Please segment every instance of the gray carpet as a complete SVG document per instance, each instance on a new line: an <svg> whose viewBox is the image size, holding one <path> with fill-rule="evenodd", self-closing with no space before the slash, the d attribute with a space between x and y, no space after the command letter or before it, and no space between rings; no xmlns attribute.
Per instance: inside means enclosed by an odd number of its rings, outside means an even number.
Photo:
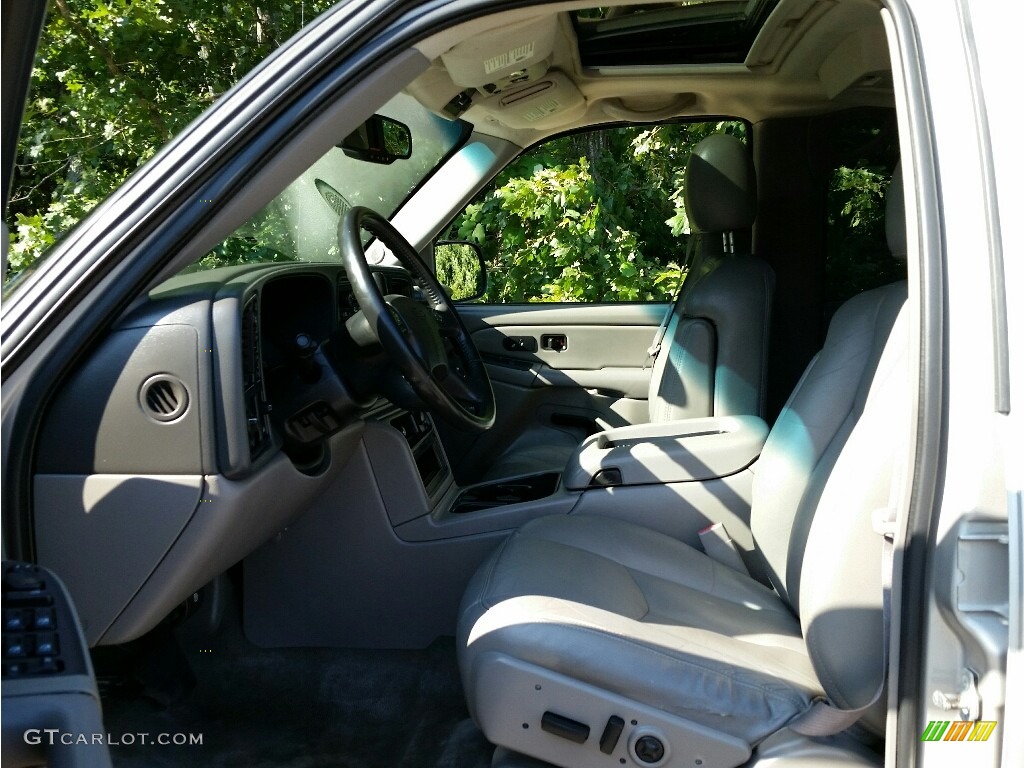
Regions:
<svg viewBox="0 0 1024 768"><path fill-rule="evenodd" d="M230 620L213 639L182 648L198 680L194 690L165 708L126 686L110 687L104 697L105 724L110 735L148 733L153 740L161 733L202 733L202 746L140 744L111 746L115 767L153 766L157 768L188 766L271 768L488 768L493 750L468 717L459 681L453 640L444 638L421 652L332 649L260 649L247 642L235 620Z"/></svg>

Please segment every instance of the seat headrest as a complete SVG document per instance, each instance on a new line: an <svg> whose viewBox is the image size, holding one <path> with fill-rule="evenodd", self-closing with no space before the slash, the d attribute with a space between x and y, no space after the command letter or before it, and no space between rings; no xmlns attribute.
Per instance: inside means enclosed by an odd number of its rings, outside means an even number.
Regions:
<svg viewBox="0 0 1024 768"><path fill-rule="evenodd" d="M751 155L740 139L727 134L716 134L703 139L693 150L686 167L685 207L691 227L702 233L728 232L749 229L757 216L756 179Z"/></svg>
<svg viewBox="0 0 1024 768"><path fill-rule="evenodd" d="M907 256L906 218L905 213L904 187L902 177L901 161L894 168L892 179L886 196L885 229L888 246L893 256L899 260L905 261Z"/></svg>

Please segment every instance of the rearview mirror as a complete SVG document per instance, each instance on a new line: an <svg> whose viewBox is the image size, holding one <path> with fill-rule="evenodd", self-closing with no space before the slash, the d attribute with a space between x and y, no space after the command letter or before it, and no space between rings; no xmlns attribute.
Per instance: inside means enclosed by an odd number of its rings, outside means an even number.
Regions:
<svg viewBox="0 0 1024 768"><path fill-rule="evenodd" d="M381 164L390 164L399 159L407 159L411 156L412 148L411 130L405 124L381 115L374 114L365 122L338 145L347 156L360 160Z"/></svg>
<svg viewBox="0 0 1024 768"><path fill-rule="evenodd" d="M460 241L437 241L434 247L435 273L439 282L447 289L452 301L467 301L481 298L486 291L487 285L485 264L479 248L475 243Z"/></svg>

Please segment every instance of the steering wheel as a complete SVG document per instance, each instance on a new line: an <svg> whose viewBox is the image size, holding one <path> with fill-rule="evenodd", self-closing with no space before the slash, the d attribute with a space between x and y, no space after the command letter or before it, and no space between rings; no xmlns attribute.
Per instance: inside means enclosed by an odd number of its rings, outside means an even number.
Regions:
<svg viewBox="0 0 1024 768"><path fill-rule="evenodd" d="M434 414L455 426L480 431L491 428L495 418L495 400L486 369L470 336L443 289L408 242L384 217L365 207L353 207L340 219L338 235L341 254L360 312L346 324L358 343L368 333L381 344L413 390ZM364 229L380 240L410 272L419 284L426 299L426 305L414 299L398 295L383 296L369 269L360 235Z"/></svg>

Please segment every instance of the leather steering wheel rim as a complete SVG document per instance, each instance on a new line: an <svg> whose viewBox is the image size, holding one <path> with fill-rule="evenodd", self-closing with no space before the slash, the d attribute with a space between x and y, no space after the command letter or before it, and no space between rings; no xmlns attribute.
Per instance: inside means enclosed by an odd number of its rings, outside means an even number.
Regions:
<svg viewBox="0 0 1024 768"><path fill-rule="evenodd" d="M495 420L495 399L484 364L470 336L443 289L412 247L387 219L369 208L357 206L347 211L339 222L338 239L343 262L356 300L372 331L415 392L433 413L455 426L477 431L489 429ZM424 293L428 304L438 320L438 333L449 339L462 366L462 376L449 370L442 372L430 371L407 338L373 278L367 261L360 234L364 229L379 239L414 276ZM460 389L470 396L472 408L455 398L442 382L451 375L461 378Z"/></svg>

